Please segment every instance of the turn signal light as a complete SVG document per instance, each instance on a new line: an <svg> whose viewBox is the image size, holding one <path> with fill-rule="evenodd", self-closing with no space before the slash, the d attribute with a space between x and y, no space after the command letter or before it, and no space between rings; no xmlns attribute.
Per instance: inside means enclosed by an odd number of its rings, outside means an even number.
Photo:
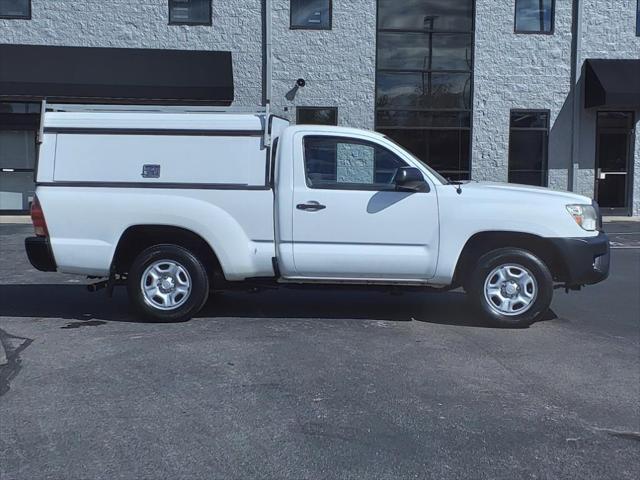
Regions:
<svg viewBox="0 0 640 480"><path fill-rule="evenodd" d="M582 205L578 204L576 205L567 205L566 208L569 213L580 227L587 231L593 231L597 230L598 225L598 215L595 208L591 205Z"/></svg>
<svg viewBox="0 0 640 480"><path fill-rule="evenodd" d="M35 233L38 236L48 237L49 235L43 211L37 197L35 197L31 204L31 208L30 213L32 222L34 227Z"/></svg>

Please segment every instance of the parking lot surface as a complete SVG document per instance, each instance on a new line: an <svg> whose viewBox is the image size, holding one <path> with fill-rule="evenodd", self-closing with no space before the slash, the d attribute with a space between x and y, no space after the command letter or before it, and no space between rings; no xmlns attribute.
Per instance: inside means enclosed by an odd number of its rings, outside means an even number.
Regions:
<svg viewBox="0 0 640 480"><path fill-rule="evenodd" d="M228 293L214 296L198 318L179 324L145 324L128 312L125 291L117 291L112 300L104 292L88 293L83 278L36 272L28 263L21 244L32 229L27 225L0 225L0 342L7 358L0 367L0 479L352 479L447 478L640 479L640 222L607 224L613 244L612 275L606 282L568 295L557 290L548 319L523 330L487 328L465 302L463 293L432 294L413 292L272 290L255 293Z"/></svg>

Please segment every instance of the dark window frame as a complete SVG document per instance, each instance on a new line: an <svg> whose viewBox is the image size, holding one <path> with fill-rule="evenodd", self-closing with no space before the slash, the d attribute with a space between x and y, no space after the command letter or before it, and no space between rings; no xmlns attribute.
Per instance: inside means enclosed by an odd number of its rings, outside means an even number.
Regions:
<svg viewBox="0 0 640 480"><path fill-rule="evenodd" d="M636 15L636 36L640 37L640 0L637 0Z"/></svg>
<svg viewBox="0 0 640 480"><path fill-rule="evenodd" d="M555 31L555 18L556 4L556 0L552 0L551 7L551 16L550 20L551 24L549 31L539 30L533 31L517 30L517 4L519 0L514 0L514 15L513 28L514 34L523 35L554 35Z"/></svg>
<svg viewBox="0 0 640 480"><path fill-rule="evenodd" d="M36 155L33 168L15 167L8 166L6 167L0 167L0 178L5 176L2 174L23 173L31 173L34 181L37 170L38 162L38 158L37 137L41 113L18 113L8 112L6 113L0 113L0 130L15 131L24 131L35 133L36 146L35 144ZM5 215L23 215L29 213L29 208L17 210L13 209L0 209L0 214ZM35 105L40 105L33 102L23 102L26 103L31 103Z"/></svg>
<svg viewBox="0 0 640 480"><path fill-rule="evenodd" d="M15 20L31 20L32 18L32 0L26 0L28 3L28 12L27 14L23 16L19 15L1 15L0 13L0 19Z"/></svg>
<svg viewBox="0 0 640 480"><path fill-rule="evenodd" d="M296 124L300 124L300 110L329 110L334 112L335 116L336 124L304 124L307 125L320 125L337 126L339 117L339 111L338 107L328 107L310 106L306 106L302 105L296 107Z"/></svg>
<svg viewBox="0 0 640 480"><path fill-rule="evenodd" d="M381 27L379 23L380 15L380 2L376 0L376 54L375 97L374 130L382 133L386 130L412 130L416 132L444 130L455 131L469 131L468 149L469 153L466 169L456 170L437 170L436 173L446 176L454 176L461 179L473 179L473 155L474 107L473 103L474 99L475 85L474 74L475 68L476 20L477 4L476 0L472 0L471 13L471 25L470 30L453 29L449 30L438 30L431 28L420 29L386 28ZM469 108L437 108L389 106L385 107L378 107L377 103L378 83L378 73L387 69L379 69L379 51L378 46L380 33L388 33L453 34L467 34L471 35L470 52L470 67L468 71L429 70L417 72L434 73L470 73L469 88ZM379 125L377 111L394 111L443 112L469 112L469 127L414 127L383 125ZM404 70L394 70L394 72L404 72ZM432 168L426 162L421 162ZM401 146L408 151L408 147ZM420 160L419 155L414 155ZM394 139L390 139L397 143Z"/></svg>
<svg viewBox="0 0 640 480"><path fill-rule="evenodd" d="M511 172L511 155L510 155L512 140L512 131L534 131L547 133L546 134L543 151L544 157L542 161L542 169L539 171L545 173L544 180L541 185L537 186L547 187L549 180L549 146L551 127L551 111L548 109L511 109L509 112L509 139L508 148L507 173L508 183ZM546 127L512 127L511 122L511 118L514 113L543 113L547 115L547 123ZM525 170L513 170L516 172L520 172Z"/></svg>
<svg viewBox="0 0 640 480"><path fill-rule="evenodd" d="M427 67L421 68L382 68L378 67L378 59L376 58L376 72L391 73L397 72L410 73L466 73L473 74L474 53L474 33L466 31L448 31L432 30L426 29L421 31L413 30L389 29L378 29L376 40L376 52L378 51L377 46L380 41L379 36L386 34L419 34L432 36L441 36L462 35L469 36L471 40L469 46L471 56L469 60L471 64L469 68L461 69L451 69Z"/></svg>
<svg viewBox="0 0 640 480"><path fill-rule="evenodd" d="M336 182L330 186L315 186L310 184L308 176L306 152L306 143L307 139L317 139L341 141L344 143L356 144L371 147L375 150L377 148L383 149L408 167L412 166L397 154L386 147L375 142L357 138L345 136L331 135L326 135L315 133L310 133L303 136L302 142L303 160L305 183L307 188L315 190L366 191L395 191L395 185L391 183L386 184L380 183L362 183ZM374 156L374 173L376 169L376 159ZM337 160L336 162L336 170L337 168Z"/></svg>
<svg viewBox="0 0 640 480"><path fill-rule="evenodd" d="M213 5L212 7L213 0L208 0L209 13L207 22L195 22L173 21L171 19L171 11L174 0L167 0L168 10L168 25L185 26L213 26Z"/></svg>
<svg viewBox="0 0 640 480"><path fill-rule="evenodd" d="M329 31L333 30L333 0L327 0L329 3L329 22L327 28L321 27L298 26L293 24L293 11L292 4L291 0L289 0L289 9L290 13L289 18L290 22L289 29L292 30L299 30L322 31Z"/></svg>
<svg viewBox="0 0 640 480"><path fill-rule="evenodd" d="M634 148L634 143L633 134L631 132L628 148L626 188L626 207L615 207L609 208L601 206L601 210L606 210L608 214L614 213L618 215L626 216L631 214L633 203L633 185L635 173L635 159L637 154ZM630 118L629 128L630 132L634 131L634 126L638 118L633 110L621 109L623 110L607 109L603 109L596 112L596 130L594 166L595 171L594 180L594 199L597 200L599 191L599 181L597 171L599 167L600 133L601 114L616 113L628 114Z"/></svg>
<svg viewBox="0 0 640 480"><path fill-rule="evenodd" d="M413 155L430 168L447 180L470 179L472 171L471 161L472 161L471 155L472 127L419 127L415 128L403 127L379 127L377 131L385 136L390 140L399 145L405 150ZM412 151L409 147L401 145L398 141L391 136L390 131L405 131L409 130L414 131L439 132L453 132L460 135L460 132L468 132L469 136L468 149L469 147L469 160L467 169L436 168L436 166L421 159L417 153ZM464 144L466 143L460 142L456 154L460 160Z"/></svg>

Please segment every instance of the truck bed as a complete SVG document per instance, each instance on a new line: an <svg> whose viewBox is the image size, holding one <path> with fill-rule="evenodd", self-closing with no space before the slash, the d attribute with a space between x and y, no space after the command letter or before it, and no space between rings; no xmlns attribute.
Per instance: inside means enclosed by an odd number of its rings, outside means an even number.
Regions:
<svg viewBox="0 0 640 480"><path fill-rule="evenodd" d="M229 280L241 280L248 277L273 275L274 240L273 195L270 184L269 149L264 146L264 114L120 112L64 112L52 111L45 114L37 177L36 194L43 205L51 238L51 246L59 271L91 275L108 275L111 262L119 240L127 229L136 225L173 226L190 230L207 240L217 255Z"/></svg>

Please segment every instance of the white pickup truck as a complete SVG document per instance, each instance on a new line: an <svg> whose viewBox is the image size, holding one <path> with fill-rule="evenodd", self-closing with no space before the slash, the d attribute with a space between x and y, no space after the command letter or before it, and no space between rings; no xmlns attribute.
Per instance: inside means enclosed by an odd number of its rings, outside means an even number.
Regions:
<svg viewBox="0 0 640 480"><path fill-rule="evenodd" d="M347 128L304 125L296 126L267 113L239 113L123 107L50 106L43 117L32 218L37 236L26 239L26 250L34 268L104 278L97 286L126 285L132 305L138 312L157 321L174 321L192 318L207 301L210 291L248 284L291 284L382 285L444 290L462 287L488 320L499 326L528 326L547 311L555 287L575 289L604 280L609 273L609 241L602 229L597 205L584 196L541 188L495 183L449 182L390 139L377 133Z"/></svg>

